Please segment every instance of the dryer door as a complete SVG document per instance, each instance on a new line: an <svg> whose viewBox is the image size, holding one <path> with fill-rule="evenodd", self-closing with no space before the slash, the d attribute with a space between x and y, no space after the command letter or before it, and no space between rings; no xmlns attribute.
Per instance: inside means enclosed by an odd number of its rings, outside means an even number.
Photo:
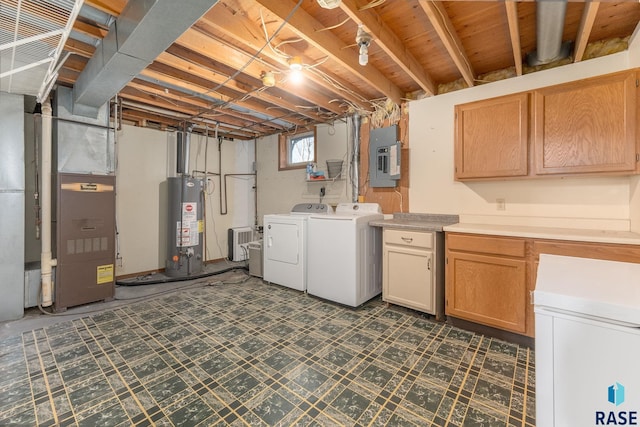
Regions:
<svg viewBox="0 0 640 427"><path fill-rule="evenodd" d="M281 222L271 222L266 225L265 256L267 260L292 264L297 264L300 260L299 245L300 231L300 227L299 223Z"/></svg>

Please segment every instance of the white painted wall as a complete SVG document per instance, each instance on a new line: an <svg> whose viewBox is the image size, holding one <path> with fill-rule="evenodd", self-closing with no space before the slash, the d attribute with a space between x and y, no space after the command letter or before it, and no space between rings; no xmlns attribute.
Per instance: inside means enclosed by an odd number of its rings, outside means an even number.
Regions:
<svg viewBox="0 0 640 427"><path fill-rule="evenodd" d="M323 202L333 205L351 200L351 187L348 168L349 158L352 149L349 140L351 133L350 127L343 120L330 125L323 124L317 126L317 169L327 171L326 160L343 159L343 175L347 178L328 182L306 182L306 171L302 169L278 171L278 137L275 135L259 139L257 143L256 165L258 176L258 220L261 225L264 214L289 212L293 205L304 202L316 203L320 201L319 194L321 187L325 186L325 195Z"/></svg>
<svg viewBox="0 0 640 427"><path fill-rule="evenodd" d="M590 228L599 229L629 230L631 226L630 202L632 198L632 188L637 179L628 177L553 178L530 180L463 183L454 181L454 108L456 104L494 97L618 71L638 66L638 53L621 52L617 54L527 75L411 102L409 126L410 152L410 212L460 214L462 222L469 222ZM496 211L496 198L506 199L506 211ZM636 194L633 199L636 206L640 203L640 195ZM640 213L635 213L634 224L638 221Z"/></svg>
<svg viewBox="0 0 640 427"><path fill-rule="evenodd" d="M123 130L118 133L117 204L117 216L119 236L119 252L122 259L117 264L116 274L119 276L157 270L165 266L167 229L166 222L166 188L163 184L168 176L175 176L175 133L123 125ZM206 232L207 247L205 260L224 259L227 255L227 228L254 225L255 210L254 201L253 177L228 178L228 215L220 215L220 180L213 175L209 180L206 208ZM254 159L254 141L224 141L222 145L222 173L251 173ZM216 140L194 134L191 139L190 170L205 170L205 148L208 143L206 170L218 172L218 144Z"/></svg>

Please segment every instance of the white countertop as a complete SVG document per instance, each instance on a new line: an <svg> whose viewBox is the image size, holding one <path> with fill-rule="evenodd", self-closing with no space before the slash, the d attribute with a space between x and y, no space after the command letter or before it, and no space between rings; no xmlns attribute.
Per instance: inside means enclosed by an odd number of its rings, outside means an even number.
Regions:
<svg viewBox="0 0 640 427"><path fill-rule="evenodd" d="M640 233L636 233L628 231L559 228L528 226L501 225L489 224L459 223L443 227L444 232L453 232L492 235L531 238L562 240L619 244L640 245Z"/></svg>

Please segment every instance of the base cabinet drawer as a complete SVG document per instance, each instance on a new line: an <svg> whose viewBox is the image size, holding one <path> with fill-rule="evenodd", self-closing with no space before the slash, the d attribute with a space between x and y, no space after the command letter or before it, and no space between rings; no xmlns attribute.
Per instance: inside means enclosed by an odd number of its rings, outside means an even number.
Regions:
<svg viewBox="0 0 640 427"><path fill-rule="evenodd" d="M410 247L433 248L433 233L429 232L422 232L398 230L384 230L384 243L387 244L407 246Z"/></svg>

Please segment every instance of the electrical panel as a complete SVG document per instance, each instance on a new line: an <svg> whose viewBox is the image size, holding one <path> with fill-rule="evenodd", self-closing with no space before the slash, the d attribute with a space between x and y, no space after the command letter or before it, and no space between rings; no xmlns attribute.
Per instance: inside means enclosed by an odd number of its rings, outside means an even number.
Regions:
<svg viewBox="0 0 640 427"><path fill-rule="evenodd" d="M396 187L397 183L400 178L401 162L401 143L397 139L397 124L389 127L374 129L370 131L369 151L369 187Z"/></svg>

